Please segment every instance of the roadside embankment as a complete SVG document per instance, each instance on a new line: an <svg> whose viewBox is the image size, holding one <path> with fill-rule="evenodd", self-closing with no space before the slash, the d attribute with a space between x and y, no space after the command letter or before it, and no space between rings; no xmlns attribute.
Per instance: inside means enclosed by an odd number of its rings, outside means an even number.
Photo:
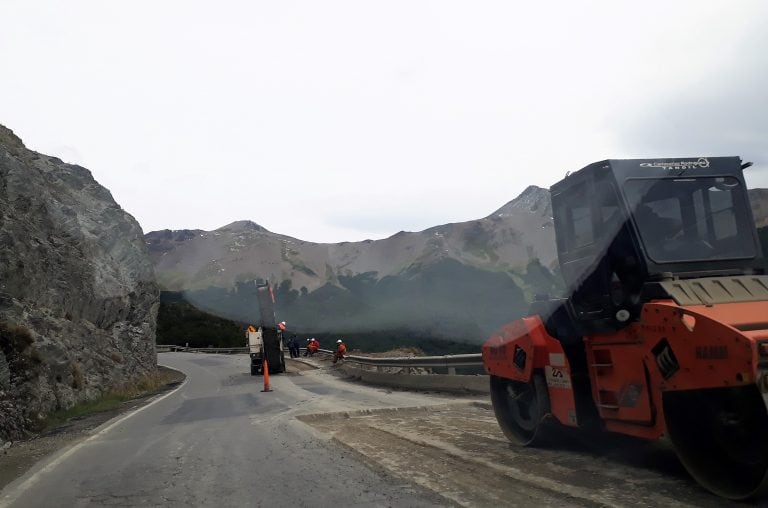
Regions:
<svg viewBox="0 0 768 508"><path fill-rule="evenodd" d="M42 459L61 449L85 438L95 429L113 418L147 404L157 396L175 388L183 382L186 376L179 371L160 366L155 373L142 377L135 383L119 387L94 400L79 404L68 410L54 413L49 416L44 429L35 437L21 441L9 442L0 445L0 489L22 475L36 463Z"/></svg>

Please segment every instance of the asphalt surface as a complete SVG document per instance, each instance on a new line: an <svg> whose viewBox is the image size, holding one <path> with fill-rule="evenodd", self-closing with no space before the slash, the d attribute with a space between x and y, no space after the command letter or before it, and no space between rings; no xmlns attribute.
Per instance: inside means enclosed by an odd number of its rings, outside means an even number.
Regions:
<svg viewBox="0 0 768 508"><path fill-rule="evenodd" d="M248 357L181 353L159 354L159 363L186 373L188 379L179 389L162 396L142 408L107 423L83 441L48 458L0 492L0 506L298 506L446 506L447 500L362 463L358 456L293 417L300 415L394 407L410 407L453 402L453 397L392 391L346 383L322 371L307 371L299 375L271 375L272 393L262 393L262 378L249 376Z"/></svg>

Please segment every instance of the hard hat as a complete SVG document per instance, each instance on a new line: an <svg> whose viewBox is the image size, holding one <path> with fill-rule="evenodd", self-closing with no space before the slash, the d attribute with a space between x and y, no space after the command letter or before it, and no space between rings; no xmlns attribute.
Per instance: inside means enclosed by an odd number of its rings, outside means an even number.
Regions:
<svg viewBox="0 0 768 508"><path fill-rule="evenodd" d="M307 339L307 342L309 342L313 339Z"/></svg>
<svg viewBox="0 0 768 508"><path fill-rule="evenodd" d="M280 325L281 324L284 325L287 323L285 321L281 321Z"/></svg>
<svg viewBox="0 0 768 508"><path fill-rule="evenodd" d="M336 341L338 342L336 343L342 343L342 340L340 339Z"/></svg>

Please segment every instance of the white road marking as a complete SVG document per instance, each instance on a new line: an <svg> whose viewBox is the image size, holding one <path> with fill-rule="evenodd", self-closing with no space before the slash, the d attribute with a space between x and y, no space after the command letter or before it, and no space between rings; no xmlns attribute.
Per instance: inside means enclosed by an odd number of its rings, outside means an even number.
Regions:
<svg viewBox="0 0 768 508"><path fill-rule="evenodd" d="M44 465L33 472L28 473L10 484L1 492L6 492L0 500L0 508L5 508L10 506L14 502L40 479L40 477L52 471L86 444L104 435L114 428L130 418L174 394L186 385L188 377L183 383L173 390L168 393L161 396L147 404L111 422L107 422L97 429L93 435L58 454L51 459Z"/></svg>

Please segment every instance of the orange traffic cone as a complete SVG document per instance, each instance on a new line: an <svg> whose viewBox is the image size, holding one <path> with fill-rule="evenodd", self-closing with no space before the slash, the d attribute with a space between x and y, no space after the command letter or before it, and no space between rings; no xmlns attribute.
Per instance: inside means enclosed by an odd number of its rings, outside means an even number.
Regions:
<svg viewBox="0 0 768 508"><path fill-rule="evenodd" d="M261 392L271 392L270 384L269 379L268 363L266 359L266 357L263 362L263 372L264 384L264 388Z"/></svg>

